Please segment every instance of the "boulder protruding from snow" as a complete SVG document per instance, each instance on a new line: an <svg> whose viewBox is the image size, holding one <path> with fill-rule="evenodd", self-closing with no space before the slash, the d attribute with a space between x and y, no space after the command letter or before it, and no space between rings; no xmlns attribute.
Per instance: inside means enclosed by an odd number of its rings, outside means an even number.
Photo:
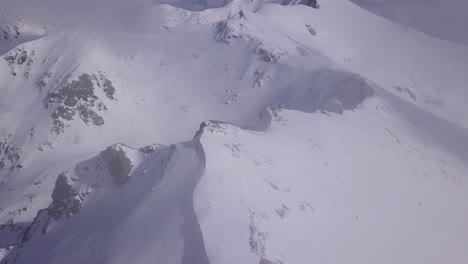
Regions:
<svg viewBox="0 0 468 264"><path fill-rule="evenodd" d="M70 176L68 172L62 172L57 178L53 191L51 195L52 201L48 208L40 210L38 212L32 223L26 228L22 235L20 244L25 243L31 239L36 233L36 231L40 230L41 234L45 235L47 233L49 226L54 220L56 221L60 220L63 216L70 217L78 213L78 212L82 207L85 197L91 192L86 188L82 188L82 184L76 181Z"/></svg>
<svg viewBox="0 0 468 264"><path fill-rule="evenodd" d="M81 195L78 188L75 186L73 181L69 175L65 172L60 174L56 180L55 187L51 196L53 201L49 207L48 210L49 215L53 217L56 220L60 219L64 215L70 216L77 213L81 207L85 197Z"/></svg>
<svg viewBox="0 0 468 264"><path fill-rule="evenodd" d="M130 179L130 174L133 167L132 163L127 154L125 150L127 147L121 144L117 144L107 148L106 150L100 153L100 155L105 161L107 166L108 172L112 179L115 184L120 186L126 182Z"/></svg>
<svg viewBox="0 0 468 264"><path fill-rule="evenodd" d="M22 154L22 149L14 145L9 142L9 138L7 137L2 138L4 139L0 139L0 172L1 170L12 169L19 169L25 166L19 163L18 163L20 159Z"/></svg>

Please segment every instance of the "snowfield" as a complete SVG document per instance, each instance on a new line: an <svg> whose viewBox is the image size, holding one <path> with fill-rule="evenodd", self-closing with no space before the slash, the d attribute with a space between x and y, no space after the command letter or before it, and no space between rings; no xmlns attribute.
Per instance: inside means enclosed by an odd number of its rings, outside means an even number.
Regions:
<svg viewBox="0 0 468 264"><path fill-rule="evenodd" d="M178 263L187 264L222 263L294 264L299 263L460 263L468 263L468 108L466 104L468 97L468 48L433 38L379 17L346 0L321 0L319 10L294 1L174 1L129 11L126 27L105 32L0 16L0 263Z"/></svg>
<svg viewBox="0 0 468 264"><path fill-rule="evenodd" d="M373 99L362 109L341 114L309 114L288 110L272 110L271 126L264 132L245 131L232 125L216 124L204 129L210 131L201 137L207 160L205 173L195 191L195 204L210 261L214 263L236 263L240 257L247 263L440 263L447 261L455 263L466 258L464 250L466 243L462 229L466 222L466 217L460 218L460 213L468 211L467 205L463 198L466 194L463 184L466 167L459 159L443 151L428 148L413 131L408 130L386 113L369 113L376 103Z"/></svg>

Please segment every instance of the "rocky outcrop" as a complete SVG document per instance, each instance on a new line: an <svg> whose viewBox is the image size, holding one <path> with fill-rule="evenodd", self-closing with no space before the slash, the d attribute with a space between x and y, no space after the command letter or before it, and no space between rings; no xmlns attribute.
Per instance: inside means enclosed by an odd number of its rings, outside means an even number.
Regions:
<svg viewBox="0 0 468 264"><path fill-rule="evenodd" d="M264 62L273 64L277 62L281 56L285 55L284 51L279 51L266 47L264 43L260 42L255 48L253 51L259 58L260 60Z"/></svg>
<svg viewBox="0 0 468 264"><path fill-rule="evenodd" d="M21 243L24 243L30 240L33 235L34 236L39 229L41 234L45 235L51 222L60 220L63 217L70 217L78 213L82 206L87 195L91 193L90 189L82 188L81 183L74 181L67 171L59 175L55 183L55 186L51 196L52 197L52 201L48 208L39 211L33 221L26 229L23 233Z"/></svg>
<svg viewBox="0 0 468 264"><path fill-rule="evenodd" d="M319 5L317 0L304 0L300 3L306 5L307 5L316 9L320 8L320 5Z"/></svg>
<svg viewBox="0 0 468 264"><path fill-rule="evenodd" d="M74 183L70 176L66 173L61 173L58 177L55 184L55 187L51 196L52 198L52 202L48 209L48 214L56 220L60 219L63 216L69 216L73 215L77 213L81 207L85 197L86 193L80 193L78 187Z"/></svg>
<svg viewBox="0 0 468 264"><path fill-rule="evenodd" d="M76 215L82 207L88 195L97 190L101 189L103 186L96 183L102 183L100 176L103 175L110 176L115 185L120 186L126 183L130 178L133 167L132 162L128 156L128 152L133 151L135 155L141 155L141 159L148 155L159 150L163 150L167 147L157 144L151 145L137 150L121 144L115 144L106 149L93 158L77 164L73 172L64 172L58 175L53 191L51 195L52 201L46 209L39 210L32 223L18 231L22 231L20 245L27 242L34 236L38 234L46 235L52 224L56 221ZM94 181L89 178L94 178Z"/></svg>
<svg viewBox="0 0 468 264"><path fill-rule="evenodd" d="M2 15L0 12L0 54L4 51L6 51L10 49L13 44L21 35L20 29L17 24L7 22L2 20Z"/></svg>
<svg viewBox="0 0 468 264"><path fill-rule="evenodd" d="M166 148L166 146L159 144L154 144L152 145L146 146L139 149L139 151L143 153L145 156L159 150Z"/></svg>
<svg viewBox="0 0 468 264"><path fill-rule="evenodd" d="M107 148L106 150L100 153L100 155L106 163L109 175L112 177L113 182L117 185L122 185L130 179L130 173L133 167L131 160L127 157L126 153L120 144L118 144Z"/></svg>
<svg viewBox="0 0 468 264"><path fill-rule="evenodd" d="M233 41L238 40L249 40L253 37L246 33L246 26L238 21L227 20L226 20L215 23L215 40L219 43L230 45Z"/></svg>
<svg viewBox="0 0 468 264"><path fill-rule="evenodd" d="M12 39L17 39L20 35L19 27L15 25L14 26L6 25L2 27L1 28L1 32L0 36L3 41L9 41Z"/></svg>
<svg viewBox="0 0 468 264"><path fill-rule="evenodd" d="M19 163L20 157L21 159L22 152L21 148L18 147L9 143L8 138L4 137L6 138L1 139L0 142L0 172L1 170L10 169L19 169L23 167L23 165Z"/></svg>
<svg viewBox="0 0 468 264"><path fill-rule="evenodd" d="M50 108L54 106L58 105L52 113L53 123L52 132L58 135L63 132L67 127L66 122L73 120L76 116L86 124L98 126L104 125L104 119L100 113L108 110L103 101L98 97L95 91L96 87L101 88L108 100L115 100L115 89L112 83L101 71L98 75L81 74L77 80L73 80L59 89L48 94L46 100L46 108ZM48 84L42 78L37 85L42 88Z"/></svg>
<svg viewBox="0 0 468 264"><path fill-rule="evenodd" d="M11 69L11 73L14 77L18 75L16 74L22 70L24 78L29 78L31 70L31 66L36 59L34 50L27 50L23 48L17 48L7 53L3 58Z"/></svg>

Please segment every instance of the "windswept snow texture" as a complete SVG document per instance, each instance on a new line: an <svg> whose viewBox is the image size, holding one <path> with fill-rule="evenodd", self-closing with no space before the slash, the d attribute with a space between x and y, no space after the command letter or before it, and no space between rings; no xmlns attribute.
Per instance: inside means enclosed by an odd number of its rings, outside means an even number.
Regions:
<svg viewBox="0 0 468 264"><path fill-rule="evenodd" d="M466 227L468 206L464 199L466 195L466 165L455 156L427 146L414 131L409 130L385 112L370 114L379 100L371 100L360 110L342 114L309 114L288 110L273 109L271 125L265 132L246 131L230 124L213 124L206 127L200 141L204 147L207 161L205 174L195 192L195 204L200 220L210 263L247 263L440 263L463 263L466 259Z"/></svg>
<svg viewBox="0 0 468 264"><path fill-rule="evenodd" d="M85 0L68 21L63 3L49 9L65 11L49 19L40 12L30 17L13 17L28 0L21 0L9 14L7 4L0 17L0 263L152 263L211 264L240 263L270 264L323 263L425 263L468 263L468 106L468 48L410 30L360 8L348 0L321 0L319 9L308 6L312 1L241 0L223 1L138 1L132 5L122 0L104 11L107 1L101 1L87 14ZM82 23L91 14L101 15Z"/></svg>

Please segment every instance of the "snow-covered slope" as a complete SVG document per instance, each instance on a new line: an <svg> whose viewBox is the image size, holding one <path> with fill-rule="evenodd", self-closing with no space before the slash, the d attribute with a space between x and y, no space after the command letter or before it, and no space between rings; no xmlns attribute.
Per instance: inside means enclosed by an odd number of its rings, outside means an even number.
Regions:
<svg viewBox="0 0 468 264"><path fill-rule="evenodd" d="M206 171L195 191L195 208L198 214L208 256L212 263L248 263L461 263L467 260L464 227L468 217L462 216L468 209L466 202L466 164L455 156L428 146L420 140L418 134L408 130L386 112L371 113L379 100L372 99L361 109L341 115L316 113L310 114L287 110L272 110L272 125L264 132L251 132L226 124L210 124L201 139L206 155Z"/></svg>
<svg viewBox="0 0 468 264"><path fill-rule="evenodd" d="M22 43L30 41L38 38L46 34L47 31L50 30L50 26L43 23L39 23L23 19L15 18L11 18L2 13L0 9L0 54L2 55L9 50Z"/></svg>
<svg viewBox="0 0 468 264"><path fill-rule="evenodd" d="M467 204L468 127L467 86L468 49L403 28L361 9L347 0L327 0L317 9L292 1L235 1L229 2L153 4L137 12L129 11L126 27L108 32L62 27L42 31L30 39L13 42L0 42L0 96L0 255L3 263L135 263L338 263L342 262L359 263L463 263L468 261Z"/></svg>

